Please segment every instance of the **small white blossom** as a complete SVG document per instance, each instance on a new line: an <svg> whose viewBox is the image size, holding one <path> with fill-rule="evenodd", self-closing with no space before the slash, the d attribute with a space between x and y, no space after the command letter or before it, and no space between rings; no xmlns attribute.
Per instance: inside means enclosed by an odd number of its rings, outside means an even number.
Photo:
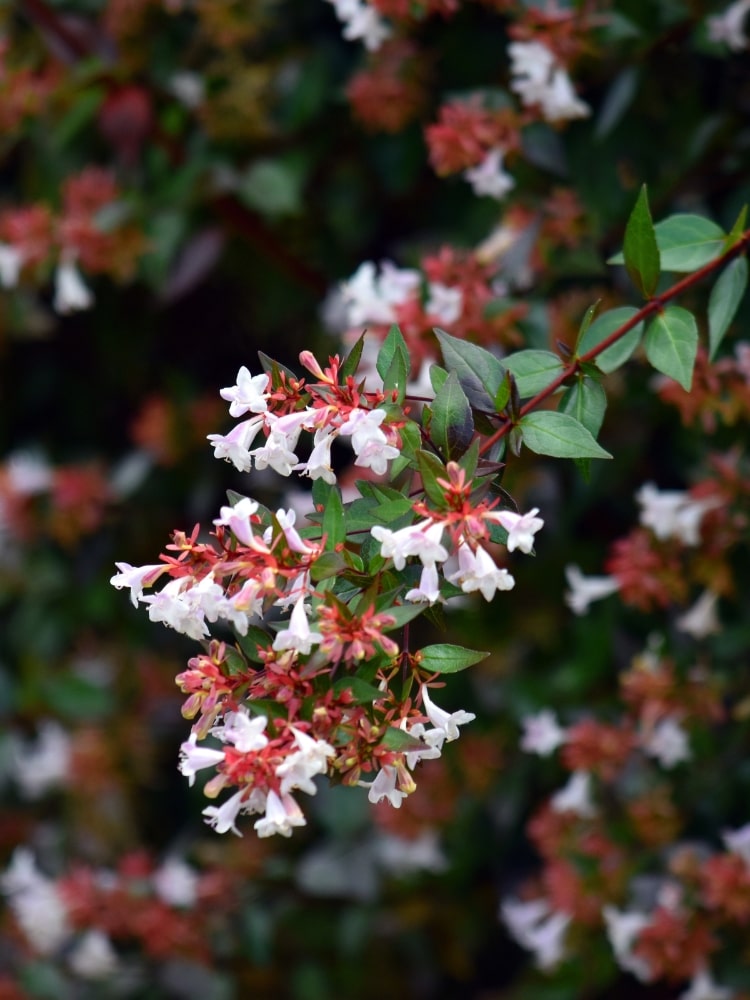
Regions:
<svg viewBox="0 0 750 1000"><path fill-rule="evenodd" d="M381 263L381 272L378 276L376 265L371 260L362 264L348 281L342 284L342 294L347 313L347 325L351 327L359 327L369 324L389 324L394 322L396 318L394 307L403 303L413 296L419 287L421 280L419 271L399 268L387 261Z"/></svg>
<svg viewBox="0 0 750 1000"><path fill-rule="evenodd" d="M169 905L188 908L196 903L199 878L198 872L181 858L173 855L165 859L158 869L152 874L152 882L157 895L161 900Z"/></svg>
<svg viewBox="0 0 750 1000"><path fill-rule="evenodd" d="M257 416L237 424L227 435L213 434L206 435L214 450L214 458L223 459L230 462L241 472L249 472L252 468L252 454L249 449L263 425L264 421L262 416ZM296 456L293 456L293 462L296 462Z"/></svg>
<svg viewBox="0 0 750 1000"><path fill-rule="evenodd" d="M32 853L24 848L17 848L11 860L11 864L0 880L0 887L3 893L9 897L8 905L18 925L32 948L40 955L50 955L57 951L69 938L71 931L66 907L53 881L44 876L37 868Z"/></svg>
<svg viewBox="0 0 750 1000"><path fill-rule="evenodd" d="M181 774L188 777L190 787L194 784L196 772L205 768L214 767L225 759L225 751L197 745L197 735L192 732L189 739L181 744L178 768Z"/></svg>
<svg viewBox="0 0 750 1000"><path fill-rule="evenodd" d="M23 255L17 248L10 244L4 243L0 243L0 286L7 289L15 287L18 283L21 268L23 264Z"/></svg>
<svg viewBox="0 0 750 1000"><path fill-rule="evenodd" d="M144 587L150 587L169 567L165 564L153 564L140 567L134 567L124 562L118 562L114 565L121 571L110 578L110 584L117 589L129 588L131 592L131 602L136 608L139 599L141 599Z"/></svg>
<svg viewBox="0 0 750 1000"><path fill-rule="evenodd" d="M488 552L481 546L477 545L475 552L466 542L460 542L458 549L458 569L446 576L449 581L458 584L465 593L480 591L486 601L491 601L497 591L507 591L513 588L515 584L514 578L506 569L498 567Z"/></svg>
<svg viewBox="0 0 750 1000"><path fill-rule="evenodd" d="M23 797L32 800L40 798L48 791L65 785L70 778L71 742L69 734L58 722L47 720L41 723L35 742L26 741L11 735L10 744L10 761L14 776Z"/></svg>
<svg viewBox="0 0 750 1000"><path fill-rule="evenodd" d="M565 594L565 601L568 607L577 615L582 615L586 613L591 602L607 597L617 592L620 586L616 578L609 576L584 576L577 565L568 565L565 569L566 578L570 589Z"/></svg>
<svg viewBox="0 0 750 1000"><path fill-rule="evenodd" d="M292 728L298 749L290 754L276 769L276 776L282 779L281 788L282 795L297 788L311 795L315 795L317 790L311 779L318 774L325 774L328 769L328 759L335 756L336 750L324 740L316 739L292 726Z"/></svg>
<svg viewBox="0 0 750 1000"><path fill-rule="evenodd" d="M371 529L372 536L381 543L381 554L383 558L392 559L396 570L402 570L409 556L416 556L426 565L444 561L448 558L448 552L441 543L443 532L443 525L428 519L395 531L376 524Z"/></svg>
<svg viewBox="0 0 750 1000"><path fill-rule="evenodd" d="M735 830L723 831L722 838L725 845L728 850L742 858L749 867L750 865L750 822L742 827Z"/></svg>
<svg viewBox="0 0 750 1000"><path fill-rule="evenodd" d="M95 929L91 929L84 932L68 956L68 964L72 971L82 979L97 980L106 979L116 974L118 967L118 958L109 937L101 931Z"/></svg>
<svg viewBox="0 0 750 1000"><path fill-rule="evenodd" d="M517 93L525 106L540 106L544 118L551 122L586 117L590 114L591 108L577 96L567 72L558 62L554 54L548 47L537 41L527 42L511 42L508 48L511 64L511 89Z"/></svg>
<svg viewBox="0 0 750 1000"><path fill-rule="evenodd" d="M206 818L206 822L215 829L217 833L221 834L231 831L238 836L243 836L236 826L236 821L241 811L248 811L246 807L247 801L244 789L241 789L219 806L208 806L202 811L202 815Z"/></svg>
<svg viewBox="0 0 750 1000"><path fill-rule="evenodd" d="M733 994L731 990L718 985L713 978L709 970L704 967L694 975L687 989L680 995L679 1000L730 1000Z"/></svg>
<svg viewBox="0 0 750 1000"><path fill-rule="evenodd" d="M406 794L397 787L398 772L395 767L384 765L377 774L373 782L369 784L368 800L373 804L377 804L382 798L387 798L393 808L399 808ZM367 783L361 782L363 786L368 787Z"/></svg>
<svg viewBox="0 0 750 1000"><path fill-rule="evenodd" d="M503 510L491 513L490 518L498 523L508 531L507 549L512 552L517 548L522 552L526 554L533 552L534 536L544 525L544 520L536 516L539 512L539 508L535 508L522 515L509 510Z"/></svg>
<svg viewBox="0 0 750 1000"><path fill-rule="evenodd" d="M648 982L653 978L653 974L647 962L633 953L633 948L641 931L651 922L648 914L636 911L622 911L613 906L605 906L602 912L605 919L606 931L618 965L624 970L632 974L642 981Z"/></svg>
<svg viewBox="0 0 750 1000"><path fill-rule="evenodd" d="M393 834L381 833L373 843L373 850L379 866L391 874L401 876L419 871L442 872L448 867L448 861L440 847L439 838L435 830L425 829L415 838L407 838Z"/></svg>
<svg viewBox="0 0 750 1000"><path fill-rule="evenodd" d="M428 286L428 298L425 305L425 312L445 324L452 324L461 316L463 309L463 290L459 287L449 286L436 282L431 282Z"/></svg>
<svg viewBox="0 0 750 1000"><path fill-rule="evenodd" d="M445 734L445 738L449 742L459 738L459 726L469 723L476 718L475 714L461 710L449 713L433 703L426 685L422 685L421 691L424 710L433 726L438 730L442 730Z"/></svg>
<svg viewBox="0 0 750 1000"><path fill-rule="evenodd" d="M304 596L301 596L294 605L289 621L289 627L278 632L273 643L273 650L280 651L291 649L305 655L309 654L312 645L320 642L323 636L319 633L311 631L304 606Z"/></svg>
<svg viewBox="0 0 750 1000"><path fill-rule="evenodd" d="M315 435L313 449L308 460L295 466L295 470L314 480L321 479L331 485L336 483L336 476L332 468L331 447L336 434L329 431L318 431Z"/></svg>
<svg viewBox="0 0 750 1000"><path fill-rule="evenodd" d="M244 496L235 506L221 506L220 511L220 516L213 521L214 525L228 527L239 541L245 545L249 545L253 542L252 518L258 510L258 503Z"/></svg>
<svg viewBox="0 0 750 1000"><path fill-rule="evenodd" d="M238 417L248 412L258 414L267 411L268 390L270 379L267 373L252 376L246 366L242 366L239 370L237 376L237 383L233 386L220 389L220 396L231 404L229 410L231 416Z"/></svg>
<svg viewBox="0 0 750 1000"><path fill-rule="evenodd" d="M566 730L560 726L554 712L546 708L535 715L525 716L522 721L524 731L521 743L521 749L528 753L534 753L543 757L549 756L563 744L567 738Z"/></svg>
<svg viewBox="0 0 750 1000"><path fill-rule="evenodd" d="M563 788L553 795L550 801L551 808L556 812L571 812L584 818L590 817L596 814L596 808L592 798L591 783L591 776L589 772L579 770L573 771L567 783Z"/></svg>
<svg viewBox="0 0 750 1000"><path fill-rule="evenodd" d="M685 491L660 491L651 483L645 483L635 495L641 507L640 522L644 527L650 528L658 539L678 538L687 546L697 546L700 541L700 523L705 513L717 506L719 501L714 498L696 500Z"/></svg>
<svg viewBox="0 0 750 1000"><path fill-rule="evenodd" d="M13 493L18 496L31 496L50 491L53 484L53 470L46 458L40 453L33 451L17 451L8 456L5 464L8 486Z"/></svg>
<svg viewBox="0 0 750 1000"><path fill-rule="evenodd" d="M260 715L251 717L246 708L241 707L237 712L227 712L223 724L212 728L210 734L223 742L232 744L239 752L248 753L264 749L268 744L268 738L264 732L267 722L267 717Z"/></svg>
<svg viewBox="0 0 750 1000"><path fill-rule="evenodd" d="M690 760L692 756L689 745L687 734L675 716L669 715L661 719L641 737L641 748L650 756L654 758L665 768L669 769L680 763Z"/></svg>
<svg viewBox="0 0 750 1000"><path fill-rule="evenodd" d="M535 963L542 970L553 969L565 956L565 935L571 920L569 915L561 911L553 911L546 900L540 899L526 902L515 900L505 900L501 907L501 916L512 936L523 947L533 952Z"/></svg>
<svg viewBox="0 0 750 1000"><path fill-rule="evenodd" d="M707 588L689 609L676 619L675 625L677 629L690 635L697 640L721 631L720 623L716 611L716 607L719 595Z"/></svg>
<svg viewBox="0 0 750 1000"><path fill-rule="evenodd" d="M429 563L423 566L418 587L410 589L404 596L405 600L415 603L422 602L432 604L442 600L440 590L439 577L436 565L433 563Z"/></svg>
<svg viewBox="0 0 750 1000"><path fill-rule="evenodd" d="M59 264L55 274L55 291L53 303L54 310L60 314L68 314L75 311L86 310L92 306L94 299L92 293L85 284L78 270L72 261L64 261Z"/></svg>
<svg viewBox="0 0 750 1000"><path fill-rule="evenodd" d="M362 40L368 51L376 51L391 34L390 29L376 9L364 0L328 0L334 7L338 18L344 25L342 36L349 41Z"/></svg>
<svg viewBox="0 0 750 1000"><path fill-rule="evenodd" d="M285 837L290 837L294 827L306 825L305 817L293 797L289 794L283 794L279 797L276 792L270 791L267 796L265 816L255 822L254 827L259 837L266 837L279 834Z"/></svg>
<svg viewBox="0 0 750 1000"><path fill-rule="evenodd" d="M708 18L707 25L709 37L712 41L726 45L731 51L740 51L748 46L748 38L745 32L745 23L747 15L750 10L750 0L738 0L728 6L722 14Z"/></svg>
<svg viewBox="0 0 750 1000"><path fill-rule="evenodd" d="M488 196L500 201L515 185L514 179L503 169L503 159L505 151L499 146L488 151L481 163L464 171L463 176L471 185L474 192L477 196Z"/></svg>

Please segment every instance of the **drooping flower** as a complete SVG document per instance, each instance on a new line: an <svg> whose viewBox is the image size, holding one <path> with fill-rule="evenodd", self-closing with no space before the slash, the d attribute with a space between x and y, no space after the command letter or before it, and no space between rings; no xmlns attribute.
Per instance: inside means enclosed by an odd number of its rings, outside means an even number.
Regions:
<svg viewBox="0 0 750 1000"><path fill-rule="evenodd" d="M498 567L490 555L483 547L478 545L474 551L466 542L460 542L458 550L458 570L447 575L448 580L459 585L465 593L480 591L486 601L491 601L497 591L506 591L512 589L515 584L514 578L506 569Z"/></svg>
<svg viewBox="0 0 750 1000"><path fill-rule="evenodd" d="M545 709L536 714L524 717L522 721L524 731L521 743L521 749L528 753L533 753L545 757L550 755L566 741L567 735L566 730L560 726L555 713L549 709Z"/></svg>
<svg viewBox="0 0 750 1000"><path fill-rule="evenodd" d="M565 603L576 615L582 615L586 613L591 602L602 599L615 593L619 590L619 582L615 577L607 576L584 576L579 567L571 564L565 567L565 575L570 589L565 594Z"/></svg>
<svg viewBox="0 0 750 1000"><path fill-rule="evenodd" d="M509 510L493 512L487 516L499 523L508 531L507 548L511 553L517 548L525 554L529 554L533 551L534 541L534 536L544 525L544 520L536 516L539 512L539 508L534 508L522 515Z"/></svg>
<svg viewBox="0 0 750 1000"><path fill-rule="evenodd" d="M642 736L641 745L644 751L650 756L654 758L665 768L672 768L677 764L690 760L692 755L690 749L687 734L680 724L679 719L672 715L668 715L661 719Z"/></svg>
<svg viewBox="0 0 750 1000"><path fill-rule="evenodd" d="M476 718L475 714L461 710L449 713L432 702L426 685L422 685L421 692L424 709L430 721L435 728L443 731L448 742L459 738L459 726L469 723Z"/></svg>
<svg viewBox="0 0 750 1000"><path fill-rule="evenodd" d="M55 289L53 303L54 310L60 314L68 314L72 312L85 310L91 307L94 301L93 295L84 282L77 268L73 262L69 260L60 262L55 273Z"/></svg>
<svg viewBox="0 0 750 1000"><path fill-rule="evenodd" d="M196 772L205 768L214 767L225 760L225 751L197 745L197 733L191 733L189 739L181 744L178 771L188 778L190 787L194 784Z"/></svg>
<svg viewBox="0 0 750 1000"><path fill-rule="evenodd" d="M550 803L552 809L556 812L570 812L585 818L595 815L596 809L591 792L591 776L588 771L573 771L565 786L552 796Z"/></svg>
<svg viewBox="0 0 750 1000"><path fill-rule="evenodd" d="M289 620L289 627L278 632L273 643L273 650L280 651L291 649L305 655L309 654L312 645L320 642L323 638L320 633L311 631L304 605L304 594L296 601Z"/></svg>
<svg viewBox="0 0 750 1000"><path fill-rule="evenodd" d="M265 816L255 822L254 827L259 837L266 837L279 834L285 837L290 837L294 827L306 825L305 817L293 797L287 793L283 793L280 797L275 791L270 791L267 796Z"/></svg>
<svg viewBox="0 0 750 1000"><path fill-rule="evenodd" d="M561 911L555 911L545 899L526 901L508 899L501 904L501 917L515 940L523 947L533 952L535 963L539 969L548 970L553 968L565 957L565 935L571 920L570 915Z"/></svg>
<svg viewBox="0 0 750 1000"><path fill-rule="evenodd" d="M463 176L470 184L476 195L492 197L497 200L502 200L505 196L515 185L515 181L504 169L503 164L504 150L498 146L488 151L481 163L464 171Z"/></svg>

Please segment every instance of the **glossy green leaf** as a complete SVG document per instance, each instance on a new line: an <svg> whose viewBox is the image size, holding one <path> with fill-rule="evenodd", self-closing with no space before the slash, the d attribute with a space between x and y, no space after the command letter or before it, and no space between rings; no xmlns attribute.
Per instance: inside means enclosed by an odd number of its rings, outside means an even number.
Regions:
<svg viewBox="0 0 750 1000"><path fill-rule="evenodd" d="M655 228L656 238L661 258L661 266L664 271L681 272L690 272L696 270L717 257L723 252L726 235L722 229L712 221L701 216L690 214L679 214L670 217L657 224Z"/></svg>
<svg viewBox="0 0 750 1000"><path fill-rule="evenodd" d="M649 362L659 371L678 382L686 391L690 390L698 343L698 331L695 317L686 309L676 306L670 306L656 316L647 327L644 344Z"/></svg>
<svg viewBox="0 0 750 1000"><path fill-rule="evenodd" d="M626 306L611 310L596 318L582 334L577 349L577 353L579 357L587 354L639 312L635 308ZM598 368L603 372L607 373L615 370L628 360L638 345L643 331L643 325L641 321L631 330L626 333L610 346L597 355L594 360Z"/></svg>
<svg viewBox="0 0 750 1000"><path fill-rule="evenodd" d="M591 433L577 420L568 414L550 411L537 411L528 414L521 418L518 426L522 433L523 443L532 451L539 454L565 458L612 458L610 454L598 444Z"/></svg>
<svg viewBox="0 0 750 1000"><path fill-rule="evenodd" d="M416 455L423 486L428 498L439 508L445 508L445 500L444 489L436 483L438 479L446 479L447 475L445 467L436 455L424 450L419 450Z"/></svg>
<svg viewBox="0 0 750 1000"><path fill-rule="evenodd" d="M737 244L741 238L745 230L748 210L748 205L744 204L736 219L724 242L723 249L727 251Z"/></svg>
<svg viewBox="0 0 750 1000"><path fill-rule="evenodd" d="M420 750L424 750L425 744L420 740L410 735L402 729L395 727L389 727L379 744L388 750L398 752L407 752Z"/></svg>
<svg viewBox="0 0 750 1000"><path fill-rule="evenodd" d="M708 307L709 335L709 358L713 358L735 315L747 286L748 278L748 265L745 257L740 257L730 262L713 287L710 295Z"/></svg>
<svg viewBox="0 0 750 1000"><path fill-rule="evenodd" d="M362 355L366 333L363 333L357 340L342 363L339 370L339 380L341 385L345 384L347 376L353 376L356 372Z"/></svg>
<svg viewBox="0 0 750 1000"><path fill-rule="evenodd" d="M392 367L395 356L401 356L401 364L408 372L410 365L408 348L399 328L394 324L390 329L380 348L376 361L376 368L378 373L384 381Z"/></svg>
<svg viewBox="0 0 750 1000"><path fill-rule="evenodd" d="M435 644L423 648L420 652L420 668L424 671L435 673L454 673L459 672L479 662L487 657L490 653L471 650L457 645L447 644Z"/></svg>
<svg viewBox="0 0 750 1000"><path fill-rule="evenodd" d="M432 439L447 459L460 457L471 444L474 428L470 404L462 389L455 371L451 371L431 405L432 419L430 427Z"/></svg>
<svg viewBox="0 0 750 1000"><path fill-rule="evenodd" d="M447 369L455 373L462 388L471 405L484 411L495 412L495 398L501 388L505 375L505 369L499 360L486 349L452 336L437 327L435 333L440 344Z"/></svg>
<svg viewBox="0 0 750 1000"><path fill-rule="evenodd" d="M598 381L589 377L579 376L574 384L566 390L561 400L559 412L566 413L573 417L587 429L596 438L602 424L607 404L606 392Z"/></svg>
<svg viewBox="0 0 750 1000"><path fill-rule="evenodd" d="M355 703L363 704L370 703L383 697L383 693L374 685L360 677L354 676L345 676L337 679L332 686L334 693L338 695L343 691L348 690L352 693Z"/></svg>
<svg viewBox="0 0 750 1000"><path fill-rule="evenodd" d="M514 375L519 396L523 398L534 396L548 386L563 372L565 367L559 356L551 352L542 350L523 350L507 356L504 360L505 367Z"/></svg>
<svg viewBox="0 0 750 1000"><path fill-rule="evenodd" d="M327 550L332 550L346 540L346 528L344 510L340 490L336 485L330 484L327 496L323 501L323 511L322 530L325 537L325 546Z"/></svg>
<svg viewBox="0 0 750 1000"><path fill-rule="evenodd" d="M646 186L644 184L629 218L624 235L623 256L625 267L632 282L645 298L650 298L655 292L660 274L660 256L649 206Z"/></svg>
<svg viewBox="0 0 750 1000"><path fill-rule="evenodd" d="M237 643L240 648L247 658L254 662L261 662L262 658L259 654L259 649L266 649L271 645L272 641L271 637L262 629L253 625L249 625L246 635L237 635Z"/></svg>

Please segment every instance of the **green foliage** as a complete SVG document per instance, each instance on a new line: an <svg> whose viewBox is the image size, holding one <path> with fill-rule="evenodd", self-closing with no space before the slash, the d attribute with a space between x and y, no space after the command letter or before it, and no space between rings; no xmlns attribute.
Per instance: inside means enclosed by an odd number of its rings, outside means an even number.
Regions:
<svg viewBox="0 0 750 1000"><path fill-rule="evenodd" d="M696 321L692 313L681 307L669 306L653 318L647 327L644 339L644 345L648 359L655 368L676 381L689 392L691 386L693 370L698 346L698 331Z"/></svg>

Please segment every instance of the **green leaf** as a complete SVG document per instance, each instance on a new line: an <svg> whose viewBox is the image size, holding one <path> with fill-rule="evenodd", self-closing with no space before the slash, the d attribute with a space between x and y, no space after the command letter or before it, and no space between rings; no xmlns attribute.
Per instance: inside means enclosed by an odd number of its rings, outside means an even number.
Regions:
<svg viewBox="0 0 750 1000"><path fill-rule="evenodd" d="M339 370L339 378L340 384L344 385L348 376L352 376L356 373L362 354L364 345L365 333L363 333L357 340L342 363Z"/></svg>
<svg viewBox="0 0 750 1000"><path fill-rule="evenodd" d="M457 458L464 453L471 443L474 430L471 407L467 398L461 387L456 372L452 370L431 405L432 417L430 428L432 439L447 459Z"/></svg>
<svg viewBox="0 0 750 1000"><path fill-rule="evenodd" d="M578 349L582 339L591 325L595 317L596 312L602 299L599 299L587 308L580 326L576 342L576 352L581 353Z"/></svg>
<svg viewBox="0 0 750 1000"><path fill-rule="evenodd" d="M485 349L450 335L439 328L435 328L435 333L440 344L445 364L449 371L455 372L462 389L472 406L484 411L495 412L495 399L503 383L505 376L505 368L497 358Z"/></svg>
<svg viewBox="0 0 750 1000"><path fill-rule="evenodd" d="M579 375L575 383L566 391L561 400L559 412L568 414L573 417L587 429L595 438L601 427L606 409L607 401L606 393L601 384L595 379Z"/></svg>
<svg viewBox="0 0 750 1000"><path fill-rule="evenodd" d="M647 328L644 341L647 358L656 369L678 382L686 391L690 391L694 364L698 345L698 332L695 316L682 307L670 306L654 318Z"/></svg>
<svg viewBox="0 0 750 1000"><path fill-rule="evenodd" d="M399 605L387 608L386 613L395 619L393 623L382 628L382 632L388 632L402 627L406 624L410 622L424 612L426 606L422 603L414 603L412 604Z"/></svg>
<svg viewBox="0 0 750 1000"><path fill-rule="evenodd" d="M267 649L272 641L270 636L262 629L256 626L249 625L246 635L237 635L237 643L239 647L248 659L254 662L262 662L262 658L259 654L259 649Z"/></svg>
<svg viewBox="0 0 750 1000"><path fill-rule="evenodd" d="M245 172L240 179L236 189L239 199L247 206L269 217L298 214L303 207L302 192L304 174L299 165L289 160L266 158L256 160Z"/></svg>
<svg viewBox="0 0 750 1000"><path fill-rule="evenodd" d="M643 185L637 201L626 226L623 249L624 264L633 284L639 289L645 298L650 298L656 289L660 273L660 256L648 202L646 185Z"/></svg>
<svg viewBox="0 0 750 1000"><path fill-rule="evenodd" d="M679 272L689 272L694 271L718 257L723 252L726 235L722 229L712 221L701 216L690 214L677 214L666 219L656 225L655 234L661 257L661 266L664 271Z"/></svg>
<svg viewBox="0 0 750 1000"><path fill-rule="evenodd" d="M445 491L437 482L438 478L445 479L447 475L445 467L441 461L433 454L424 450L418 450L416 455L423 486L428 498L440 509L445 509Z"/></svg>
<svg viewBox="0 0 750 1000"><path fill-rule="evenodd" d="M340 575L347 567L346 561L340 553L332 551L326 551L310 566L310 572L312 579L316 582Z"/></svg>
<svg viewBox="0 0 750 1000"><path fill-rule="evenodd" d="M440 366L436 364L431 364L429 371L429 375L432 388L434 393L438 392L448 377L448 372Z"/></svg>
<svg viewBox="0 0 750 1000"><path fill-rule="evenodd" d="M741 238L745 230L746 220L749 205L745 204L740 211L736 220L724 242L723 248L724 252L730 249L737 244Z"/></svg>
<svg viewBox="0 0 750 1000"><path fill-rule="evenodd" d="M425 744L415 737L411 736L402 729L394 727L389 727L379 745L389 750L399 752L407 752L419 750L424 750Z"/></svg>
<svg viewBox="0 0 750 1000"><path fill-rule="evenodd" d="M297 379L296 373L286 366L265 354L264 352L259 350L257 353L263 369L266 373L272 376L272 382L275 388L280 382L279 373L284 372L290 378Z"/></svg>
<svg viewBox="0 0 750 1000"><path fill-rule="evenodd" d="M401 441L401 450L399 456L391 462L391 477L394 482L407 467L416 465L416 451L420 448L422 441L420 426L414 421L408 419L399 430Z"/></svg>
<svg viewBox="0 0 750 1000"><path fill-rule="evenodd" d="M333 550L338 545L344 542L346 538L346 528L344 510L340 491L338 487L328 483L329 488L327 497L323 501L323 510L322 531L326 539L325 544L326 550Z"/></svg>
<svg viewBox="0 0 750 1000"><path fill-rule="evenodd" d="M583 334L579 342L576 353L580 357L587 354L639 312L634 307L620 307L601 314ZM598 368L605 373L613 371L627 361L639 344L644 324L640 322L609 347L604 350L593 359Z"/></svg>
<svg viewBox="0 0 750 1000"><path fill-rule="evenodd" d="M617 75L605 95L600 107L594 131L594 137L599 140L607 136L617 125L627 110L634 98L638 88L640 72L638 66L628 66Z"/></svg>
<svg viewBox="0 0 750 1000"><path fill-rule="evenodd" d="M532 451L539 454L565 458L612 458L610 454L598 444L590 432L577 420L568 414L549 411L539 411L530 413L521 418L518 425L522 432L524 444Z"/></svg>
<svg viewBox="0 0 750 1000"><path fill-rule="evenodd" d="M355 703L370 703L383 697L383 692L362 678L357 676L342 677L335 681L333 685L333 691L337 695L346 690L351 690Z"/></svg>
<svg viewBox="0 0 750 1000"><path fill-rule="evenodd" d="M709 358L712 360L736 313L748 282L748 265L745 257L740 257L731 262L722 273L712 289L709 300L708 309L709 333Z"/></svg>
<svg viewBox="0 0 750 1000"><path fill-rule="evenodd" d="M541 350L524 350L507 356L504 360L505 367L515 376L517 389L521 398L533 396L540 392L553 382L564 370L565 366L559 357L552 352Z"/></svg>
<svg viewBox="0 0 750 1000"><path fill-rule="evenodd" d="M471 650L457 645L445 644L438 644L425 647L420 651L419 669L432 673L456 673L485 659L490 653Z"/></svg>
<svg viewBox="0 0 750 1000"><path fill-rule="evenodd" d="M376 369L381 378L385 381L396 355L401 355L403 366L409 368L409 352L405 341L398 326L393 325L380 348L376 362Z"/></svg>

